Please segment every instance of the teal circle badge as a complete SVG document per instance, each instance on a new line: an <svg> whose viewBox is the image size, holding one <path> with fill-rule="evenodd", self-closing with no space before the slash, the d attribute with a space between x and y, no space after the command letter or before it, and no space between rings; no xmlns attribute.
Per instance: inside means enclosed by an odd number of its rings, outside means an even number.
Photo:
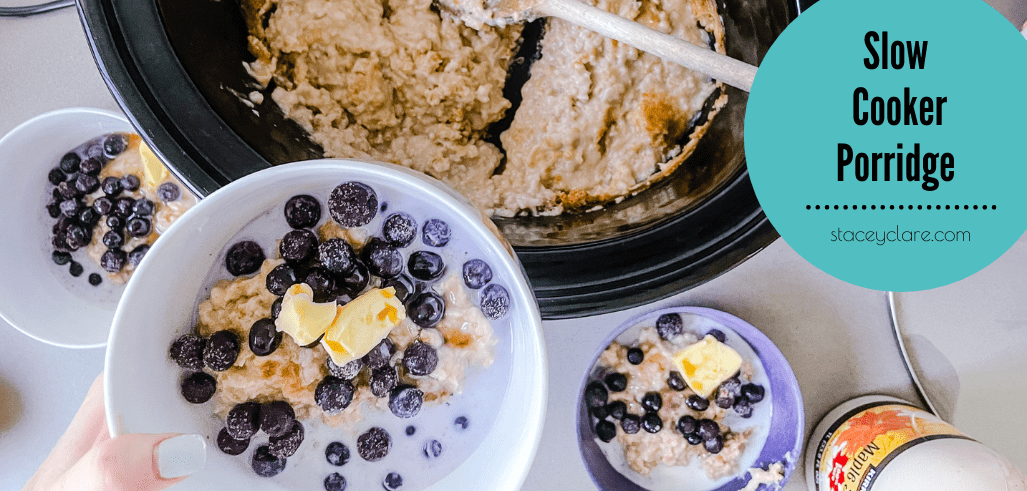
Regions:
<svg viewBox="0 0 1027 491"><path fill-rule="evenodd" d="M930 289L957 281L982 269L1008 250L1027 228L1027 40L1004 17L981 0L822 0L798 17L774 43L759 67L748 103L745 124L745 152L754 190L768 217L785 241L810 263L840 279L870 289L905 291Z"/></svg>

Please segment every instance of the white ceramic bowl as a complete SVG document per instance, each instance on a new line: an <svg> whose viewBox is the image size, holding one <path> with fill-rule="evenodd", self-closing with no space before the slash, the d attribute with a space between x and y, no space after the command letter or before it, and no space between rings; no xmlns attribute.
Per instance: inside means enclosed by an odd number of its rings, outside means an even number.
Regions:
<svg viewBox="0 0 1027 491"><path fill-rule="evenodd" d="M470 203L437 181L401 167L342 160L322 160L279 166L245 177L212 194L188 212L153 247L139 266L116 314L108 346L105 375L107 421L112 434L168 432L199 433L208 439L207 467L182 483L181 489L322 489L325 476L332 471L342 472L355 490L353 473L362 463L349 439L353 457L348 465L336 469L325 464L324 447L338 432L319 423L307 423L307 437L282 474L271 478L258 477L249 467L249 457L260 442L256 436L244 454L231 457L219 451L214 439L223 423L213 413L213 401L191 405L182 398L179 387L185 372L169 358L168 350L173 340L193 327L201 294L223 268L224 250L241 236L258 241L268 253L274 246L274 239L288 230L280 211L289 197L299 194L325 195L339 183L358 180L374 188L381 202L388 202L388 212L379 214L367 228L376 235L384 215L394 211L408 211L416 217L428 213L449 223L455 237L473 244L473 254L489 263L512 297L508 315L492 323L498 341L495 364L465 381L464 392L451 398L451 404L490 408L478 420L477 448L467 445L465 460L428 489L469 489L490 482L489 489L517 490L526 474L538 444L546 404L547 376L540 315L529 285L511 249L488 221ZM408 438L388 428L395 442L386 462ZM418 463L399 460L399 472L415 473ZM425 408L424 413L451 411L449 403ZM450 441L450 450L459 453L459 441ZM408 424L388 414L400 429ZM450 270L459 270L459 264L449 264ZM484 422L494 416L491 426Z"/></svg>
<svg viewBox="0 0 1027 491"><path fill-rule="evenodd" d="M84 257L84 251L78 251L74 257L87 268L85 274L76 278L68 274L68 265L58 266L51 259L51 228L55 221L44 208L50 197L47 172L58 164L64 154L92 138L111 132L133 132L132 126L121 114L90 108L70 108L45 113L22 123L0 140L0 245L0 256L5 260L5 272L0 277L0 314L7 322L30 337L57 346L75 348L104 347L123 287L104 282L98 287L90 286L85 278L91 272L99 272L100 268Z"/></svg>

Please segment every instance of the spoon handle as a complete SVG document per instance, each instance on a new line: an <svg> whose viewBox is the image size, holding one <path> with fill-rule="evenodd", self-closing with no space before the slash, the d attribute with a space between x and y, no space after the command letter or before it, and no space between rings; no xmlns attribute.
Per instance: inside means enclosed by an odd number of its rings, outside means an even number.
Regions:
<svg viewBox="0 0 1027 491"><path fill-rule="evenodd" d="M533 9L544 16L559 18L604 36L624 43L668 61L705 73L713 78L748 92L758 69L754 66L644 26L638 23L575 0L546 0Z"/></svg>

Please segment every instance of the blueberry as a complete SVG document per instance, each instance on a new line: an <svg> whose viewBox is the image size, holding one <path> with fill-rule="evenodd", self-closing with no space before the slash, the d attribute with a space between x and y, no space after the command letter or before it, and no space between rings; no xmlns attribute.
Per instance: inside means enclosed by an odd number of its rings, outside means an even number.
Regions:
<svg viewBox="0 0 1027 491"><path fill-rule="evenodd" d="M52 255L52 259L55 264L60 265L64 265L71 261L71 255L66 252L57 251L53 251Z"/></svg>
<svg viewBox="0 0 1027 491"><path fill-rule="evenodd" d="M430 328L435 326L443 317L445 313L445 302L443 298L434 292L426 292L415 296L409 303L407 307L407 314L414 323L421 327Z"/></svg>
<svg viewBox="0 0 1027 491"><path fill-rule="evenodd" d="M139 189L140 181L138 177L134 175L130 174L121 178L121 184L123 189L127 191L133 192Z"/></svg>
<svg viewBox="0 0 1027 491"><path fill-rule="evenodd" d="M697 431L698 427L698 421L693 417L689 415L684 415L679 418L676 425L676 429L684 436L686 436Z"/></svg>
<svg viewBox="0 0 1027 491"><path fill-rule="evenodd" d="M78 167L81 159L77 154L73 152L69 152L62 157L59 164L59 169L66 173L72 173L77 172Z"/></svg>
<svg viewBox="0 0 1027 491"><path fill-rule="evenodd" d="M164 202L170 202L177 201L181 196L181 189L177 184L170 182L166 182L159 185L156 191L156 193L159 199Z"/></svg>
<svg viewBox="0 0 1027 491"><path fill-rule="evenodd" d="M656 325L657 331L660 337L665 340L670 340L679 335L683 334L684 330L683 320L679 314L675 313L661 315L657 320Z"/></svg>
<svg viewBox="0 0 1027 491"><path fill-rule="evenodd" d="M181 392L184 398L189 402L195 404L203 403L209 400L214 394L216 390L216 381L214 377L204 372L194 372L184 379L181 385Z"/></svg>
<svg viewBox="0 0 1027 491"><path fill-rule="evenodd" d="M276 457L270 453L268 445L262 445L255 450L251 460L251 466L255 473L263 477L272 477L278 474L284 470L286 466L287 460L283 458Z"/></svg>
<svg viewBox="0 0 1027 491"><path fill-rule="evenodd" d="M96 199L92 202L92 207L99 215L104 216L108 215L112 209L113 203L110 198L105 197L101 197Z"/></svg>
<svg viewBox="0 0 1027 491"><path fill-rule="evenodd" d="M280 436L273 436L269 438L268 451L275 456L284 459L293 455L298 449L304 438L304 426L298 421L294 421L289 430L284 434Z"/></svg>
<svg viewBox="0 0 1027 491"><path fill-rule="evenodd" d="M760 385L749 383L741 386L741 396L743 397L752 403L757 403L763 400L765 393L765 389Z"/></svg>
<svg viewBox="0 0 1027 491"><path fill-rule="evenodd" d="M89 194L99 189L100 183L96 176L88 174L80 174L75 182L75 188L83 194Z"/></svg>
<svg viewBox="0 0 1027 491"><path fill-rule="evenodd" d="M396 416L404 419L411 418L417 415L421 408L423 401L423 392L415 387L410 385L400 385L391 391L388 405L391 412Z"/></svg>
<svg viewBox="0 0 1027 491"><path fill-rule="evenodd" d="M135 216L140 217L144 217L152 215L154 213L155 207L154 203L150 199L142 198L135 201L132 208L132 212Z"/></svg>
<svg viewBox="0 0 1027 491"><path fill-rule="evenodd" d="M85 207L79 211L77 217L80 222L87 226L92 227L98 222L100 218L100 214L96 212L93 208L89 207Z"/></svg>
<svg viewBox="0 0 1027 491"><path fill-rule="evenodd" d="M128 255L128 261L130 265L134 266L138 266L151 247L147 244L141 244L133 249Z"/></svg>
<svg viewBox="0 0 1027 491"><path fill-rule="evenodd" d="M65 252L71 252L72 248L68 245L66 232L55 232L55 234L51 240L52 245L56 251Z"/></svg>
<svg viewBox="0 0 1027 491"><path fill-rule="evenodd" d="M365 460L371 462L375 462L380 460L388 454L391 448L391 438L387 431L378 427L372 427L357 438L357 450L359 455Z"/></svg>
<svg viewBox="0 0 1027 491"><path fill-rule="evenodd" d="M621 421L621 426L623 430L626 434L634 434L638 432L641 428L641 420L638 416L630 414L626 414Z"/></svg>
<svg viewBox="0 0 1027 491"><path fill-rule="evenodd" d="M278 347L282 339L282 334L278 332L272 319L268 318L263 318L258 320L251 326L248 336L248 347L256 356L267 356L274 352Z"/></svg>
<svg viewBox="0 0 1027 491"><path fill-rule="evenodd" d="M81 174L91 175L94 176L99 173L104 163L97 157L90 157L83 160L79 163L78 169Z"/></svg>
<svg viewBox="0 0 1027 491"><path fill-rule="evenodd" d="M724 444L724 439L722 435L717 435L717 436L708 440L703 440L704 447L708 452L712 454L716 454L720 452L723 448Z"/></svg>
<svg viewBox="0 0 1027 491"><path fill-rule="evenodd" d="M265 281L266 288L273 294L277 296L282 296L286 294L287 289L298 282L295 270L287 264L281 264L272 269L267 275Z"/></svg>
<svg viewBox="0 0 1027 491"><path fill-rule="evenodd" d="M725 333L720 330L716 329L712 329L706 334L713 337L718 341L722 343L726 342L726 337Z"/></svg>
<svg viewBox="0 0 1027 491"><path fill-rule="evenodd" d="M618 372L614 372L609 374L604 378L604 382L611 392L619 392L625 390L627 385L627 377L623 374Z"/></svg>
<svg viewBox="0 0 1027 491"><path fill-rule="evenodd" d="M60 198L67 199L73 199L82 196L81 192L77 190L73 182L65 182L60 184L55 188L56 190L55 194L59 195Z"/></svg>
<svg viewBox="0 0 1027 491"><path fill-rule="evenodd" d="M618 420L623 419L627 412L627 407L625 402L621 401L612 401L605 406L607 412L610 417Z"/></svg>
<svg viewBox="0 0 1027 491"><path fill-rule="evenodd" d="M295 412L289 403L285 401L272 401L261 406L260 415L260 429L270 436L280 436L288 432L295 420Z"/></svg>
<svg viewBox="0 0 1027 491"><path fill-rule="evenodd" d="M283 297L278 297L273 302L270 308L270 315L273 320L277 319L282 309Z"/></svg>
<svg viewBox="0 0 1027 491"><path fill-rule="evenodd" d="M723 409L727 409L732 407L736 398L730 396L718 395L715 399L714 404L718 407Z"/></svg>
<svg viewBox="0 0 1027 491"><path fill-rule="evenodd" d="M60 202L59 206L62 214L69 217L75 217L81 209L82 205L80 201L76 199L68 199Z"/></svg>
<svg viewBox="0 0 1027 491"><path fill-rule="evenodd" d="M57 218L61 215L61 211L59 201L54 200L46 206L46 208L48 213L51 218Z"/></svg>
<svg viewBox="0 0 1027 491"><path fill-rule="evenodd" d="M616 435L616 427L614 423L607 420L600 420L595 427L596 436L604 442L610 442Z"/></svg>
<svg viewBox="0 0 1027 491"><path fill-rule="evenodd" d="M362 358L362 362L372 370L388 365L390 363L393 347L392 342L387 338L385 338Z"/></svg>
<svg viewBox="0 0 1027 491"><path fill-rule="evenodd" d="M693 432L685 435L685 438L688 443L692 445L698 445L703 442L702 438L698 434Z"/></svg>
<svg viewBox="0 0 1027 491"><path fill-rule="evenodd" d="M633 365L637 365L641 364L644 359L644 354L643 350L637 347L627 349L626 357L627 361Z"/></svg>
<svg viewBox="0 0 1027 491"><path fill-rule="evenodd" d="M399 275L403 269L403 260L402 255L398 249L379 238L375 237L370 240L364 247L362 251L362 258L371 273L382 278L390 278Z"/></svg>
<svg viewBox="0 0 1027 491"><path fill-rule="evenodd" d="M356 266L356 256L350 244L346 240L336 238L327 240L318 247L318 259L324 268L336 274L349 274L353 272Z"/></svg>
<svg viewBox="0 0 1027 491"><path fill-rule="evenodd" d="M62 182L64 182L68 175L57 166L49 171L48 176L48 181L55 186L59 185Z"/></svg>
<svg viewBox="0 0 1027 491"><path fill-rule="evenodd" d="M239 439L247 439L253 436L259 430L261 405L256 402L251 401L238 404L229 411L226 417L226 429L228 434L234 438Z"/></svg>
<svg viewBox="0 0 1027 491"><path fill-rule="evenodd" d="M737 375L736 375L721 383L718 389L719 392L732 397L737 397L741 395L741 389L742 385Z"/></svg>
<svg viewBox="0 0 1027 491"><path fill-rule="evenodd" d="M305 262L314 257L318 249L318 240L316 235L312 231L304 229L289 231L281 240L279 246L279 251L283 259L290 263L296 264Z"/></svg>
<svg viewBox="0 0 1027 491"><path fill-rule="evenodd" d="M656 412L647 412L642 418L641 426L647 433L657 433L662 429L663 421Z"/></svg>
<svg viewBox="0 0 1027 491"><path fill-rule="evenodd" d="M317 199L309 195L297 195L289 199L286 203L284 209L284 216L289 226L295 229L300 229L313 227L320 221L321 213L321 206Z"/></svg>
<svg viewBox="0 0 1027 491"><path fill-rule="evenodd" d="M116 273L122 270L127 260L127 255L122 249L109 249L103 253L100 259L100 265L105 270L112 273Z"/></svg>
<svg viewBox="0 0 1027 491"><path fill-rule="evenodd" d="M442 453L442 444L437 440L433 439L425 443L424 452L427 458L435 458L439 457Z"/></svg>
<svg viewBox="0 0 1027 491"><path fill-rule="evenodd" d="M108 176L102 181L101 185L101 189L107 196L111 197L115 197L121 193L123 189L119 178L111 176Z"/></svg>
<svg viewBox="0 0 1027 491"><path fill-rule="evenodd" d="M328 201L329 211L335 221L343 227L348 228L358 227L366 225L374 218L378 211L378 202L377 197L373 189L366 185L358 182L346 182L333 189Z"/></svg>
<svg viewBox="0 0 1027 491"><path fill-rule="evenodd" d="M456 429L461 430L466 430L469 425L469 421L467 417L463 416L458 416L454 421L454 425Z"/></svg>
<svg viewBox="0 0 1027 491"><path fill-rule="evenodd" d="M250 441L250 437L234 438L225 427L219 433L216 439L217 446L225 454L234 456L242 454L248 448Z"/></svg>
<svg viewBox="0 0 1027 491"><path fill-rule="evenodd" d="M325 452L326 459L328 463L334 466L341 466L347 463L350 459L351 454L349 449L345 444L335 441L337 442L332 442L327 445Z"/></svg>
<svg viewBox="0 0 1027 491"><path fill-rule="evenodd" d="M203 367L203 352L205 344L205 340L201 337L192 333L188 333L177 338L172 344L170 350L170 356L177 364L183 368L193 370L201 370Z"/></svg>
<svg viewBox="0 0 1027 491"><path fill-rule="evenodd" d="M366 288L370 280L370 274L367 267L360 262L356 260L354 269L349 275L342 279L341 287L350 297L354 298Z"/></svg>
<svg viewBox="0 0 1027 491"><path fill-rule="evenodd" d="M116 134L111 134L106 137L103 142L103 155L109 159L112 159L123 152L124 152L127 146L127 140L124 135L115 133Z"/></svg>
<svg viewBox="0 0 1027 491"><path fill-rule="evenodd" d="M354 389L353 385L350 381L329 375L324 378L316 387L314 395L315 400L319 407L326 413L333 414L340 412L350 405L352 401L354 393Z"/></svg>
<svg viewBox="0 0 1027 491"><path fill-rule="evenodd" d="M648 411L657 412L662 406L662 399L661 395L657 392L647 392L643 397L641 401L642 406Z"/></svg>
<svg viewBox="0 0 1027 491"><path fill-rule="evenodd" d="M77 277L81 275L84 271L83 266L79 263L75 261L71 261L69 268L69 272L73 277Z"/></svg>
<svg viewBox="0 0 1027 491"><path fill-rule="evenodd" d="M114 215L112 215L107 217L106 223L108 227L112 230L119 231L124 227L124 219Z"/></svg>
<svg viewBox="0 0 1027 491"><path fill-rule="evenodd" d="M377 369L373 370L369 379L369 383L370 389L373 395L380 398L388 396L392 390L398 383L398 374L396 368L388 364Z"/></svg>
<svg viewBox="0 0 1027 491"><path fill-rule="evenodd" d="M381 287L383 288L393 287L395 290L395 295L400 302L406 304L416 292L416 287L412 279L405 275L401 274L393 278L385 279L382 283Z"/></svg>
<svg viewBox="0 0 1027 491"><path fill-rule="evenodd" d="M319 303L324 303L332 300L337 297L338 293L337 284L334 275L322 268L315 267L310 269L304 281L311 289L313 293L313 301Z"/></svg>
<svg viewBox="0 0 1027 491"><path fill-rule="evenodd" d="M696 394L691 394L693 395L689 395L685 402L686 407L693 410L698 412L702 412L708 409L709 405L709 400Z"/></svg>
<svg viewBox="0 0 1027 491"><path fill-rule="evenodd" d="M410 374L417 376L423 376L428 375L436 369L439 359L436 349L430 345L419 341L414 341L404 352L402 362L404 366Z"/></svg>
<svg viewBox="0 0 1027 491"><path fill-rule="evenodd" d="M753 410L752 403L746 399L742 398L737 398L733 406L734 411L740 416L744 418L751 418Z"/></svg>
<svg viewBox="0 0 1027 491"><path fill-rule="evenodd" d="M406 428L405 432L407 436L411 436L416 433L416 428L411 425Z"/></svg>
<svg viewBox="0 0 1027 491"><path fill-rule="evenodd" d="M484 286L492 280L492 271L488 264L484 261L479 259L473 259L463 264L462 273L465 284L472 289L478 289Z"/></svg>
<svg viewBox="0 0 1027 491"><path fill-rule="evenodd" d="M483 289L481 294L480 303L482 313L487 317L493 320L497 320L503 317L509 309L511 302L511 298L508 292L503 286L496 284L490 284Z"/></svg>
<svg viewBox="0 0 1027 491"><path fill-rule="evenodd" d="M150 225L150 221L144 218L135 217L137 218L130 218L126 224L125 222L125 229L129 235L136 237L144 237L150 234L151 227Z"/></svg>
<svg viewBox="0 0 1027 491"><path fill-rule="evenodd" d="M227 330L222 330L212 334L208 339L203 354L203 358L205 366L210 369L216 371L223 371L228 369L235 363L240 351L240 345L238 337L234 332Z"/></svg>
<svg viewBox="0 0 1027 491"><path fill-rule="evenodd" d="M440 255L429 251L416 251L410 255L408 262L408 270L411 276L422 281L430 281L439 278L444 274L446 267L444 262Z"/></svg>
<svg viewBox="0 0 1027 491"><path fill-rule="evenodd" d="M344 477L338 473L332 473L327 476L324 481L324 485L325 491L346 491L347 483Z"/></svg>
<svg viewBox="0 0 1027 491"><path fill-rule="evenodd" d="M704 442L716 438L720 433L719 425L714 421L710 419L703 419L698 422L697 432Z"/></svg>
<svg viewBox="0 0 1027 491"><path fill-rule="evenodd" d="M597 406L599 407L592 408L591 411L592 416L598 419L603 419L608 418L609 414L607 406Z"/></svg>
<svg viewBox="0 0 1027 491"><path fill-rule="evenodd" d="M608 393L606 388L600 382L591 382L586 386L585 393L585 401L588 408L594 408L607 404Z"/></svg>
<svg viewBox="0 0 1027 491"><path fill-rule="evenodd" d="M361 359L356 359L346 363L341 366L337 365L329 357L326 363L328 371L330 374L336 377L347 380L351 380L357 376L363 366Z"/></svg>
<svg viewBox="0 0 1027 491"><path fill-rule="evenodd" d="M668 386L673 390L678 391L683 391L687 386L685 381L679 372L675 371L671 371L668 377L667 382Z"/></svg>
<svg viewBox="0 0 1027 491"><path fill-rule="evenodd" d="M124 244L124 240L121 234L113 230L109 230L111 231L106 232L102 238L103 245L111 249L115 249L120 247Z"/></svg>
<svg viewBox="0 0 1027 491"><path fill-rule="evenodd" d="M383 238L389 243L397 247L404 247L412 243L416 235L417 229L417 225L414 219L409 215L405 213L394 213L386 218L383 224L382 231Z"/></svg>
<svg viewBox="0 0 1027 491"><path fill-rule="evenodd" d="M394 491L402 486L403 482L402 477L398 473L394 472L389 472L386 476L383 481L383 486L385 490L390 491Z"/></svg>
<svg viewBox="0 0 1027 491"><path fill-rule="evenodd" d="M429 219L424 225L422 229L422 242L428 246L437 247L443 247L448 244L451 234L449 225L445 222L439 219Z"/></svg>
<svg viewBox="0 0 1027 491"><path fill-rule="evenodd" d="M259 271L261 265L265 259L265 255L260 245L253 241L241 241L232 245L228 250L226 254L225 264L228 272L234 276L248 275Z"/></svg>
<svg viewBox="0 0 1027 491"><path fill-rule="evenodd" d="M118 198L114 201L114 205L111 211L111 214L127 219L131 216L133 207L135 203L134 199L126 197Z"/></svg>

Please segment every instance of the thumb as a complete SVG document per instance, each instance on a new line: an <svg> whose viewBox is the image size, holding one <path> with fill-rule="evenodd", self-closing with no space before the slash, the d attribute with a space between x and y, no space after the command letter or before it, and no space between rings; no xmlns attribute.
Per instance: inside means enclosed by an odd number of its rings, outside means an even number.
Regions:
<svg viewBox="0 0 1027 491"><path fill-rule="evenodd" d="M203 468L206 460L206 442L200 435L150 434L126 434L118 437L100 442L88 451L64 476L55 490L110 491L154 491L164 489L180 481L189 475Z"/></svg>

